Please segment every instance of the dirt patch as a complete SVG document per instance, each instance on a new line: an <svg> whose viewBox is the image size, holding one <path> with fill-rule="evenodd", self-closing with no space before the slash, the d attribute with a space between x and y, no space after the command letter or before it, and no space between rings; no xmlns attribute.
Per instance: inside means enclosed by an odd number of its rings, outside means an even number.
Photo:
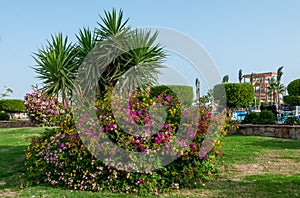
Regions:
<svg viewBox="0 0 300 198"><path fill-rule="evenodd" d="M222 167L222 169L227 171L228 172L224 174L224 177L226 177L234 181L239 181L244 177L249 175L266 174L274 174L293 175L296 173L300 173L300 162L291 158L281 157L283 156L278 155L277 151L275 150L269 150L267 154L262 155L254 160L254 163L250 164L234 164L230 167ZM298 156L298 153L300 156L300 153L293 151L286 151L289 152L294 152L294 154ZM236 174L232 175L233 171Z"/></svg>
<svg viewBox="0 0 300 198"><path fill-rule="evenodd" d="M14 192L11 192L9 189L5 189L5 190L0 191L0 197L15 197L19 194L18 193Z"/></svg>

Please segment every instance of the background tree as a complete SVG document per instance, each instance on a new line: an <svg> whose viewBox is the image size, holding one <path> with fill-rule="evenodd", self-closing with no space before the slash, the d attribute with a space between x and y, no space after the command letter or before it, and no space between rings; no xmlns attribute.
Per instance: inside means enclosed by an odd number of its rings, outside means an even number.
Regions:
<svg viewBox="0 0 300 198"><path fill-rule="evenodd" d="M283 73L283 66L282 66L277 69L277 75L276 80L273 76L270 80L270 83L267 88L268 92L267 94L271 97L271 100L273 104L276 104L280 103L280 96L284 94L285 92L285 87L282 83L281 85L281 80Z"/></svg>
<svg viewBox="0 0 300 198"><path fill-rule="evenodd" d="M284 96L284 102L290 105L295 106L300 106L300 79L297 79L289 83L287 87L288 95L289 96Z"/></svg>
<svg viewBox="0 0 300 198"><path fill-rule="evenodd" d="M222 83L228 83L229 79L229 77L230 76L226 75L223 77Z"/></svg>
<svg viewBox="0 0 300 198"><path fill-rule="evenodd" d="M292 96L299 96L300 94L300 79L297 79L293 81L288 84L287 89L289 95Z"/></svg>
<svg viewBox="0 0 300 198"><path fill-rule="evenodd" d="M270 82L268 86L267 87L268 93L267 93L271 98L271 100L272 104L276 104L277 102L278 97L277 96L277 91L276 93L278 85L278 84L275 79L276 78L272 77Z"/></svg>
<svg viewBox="0 0 300 198"><path fill-rule="evenodd" d="M250 84L253 85L255 84L255 78L256 74L252 72L250 76Z"/></svg>
<svg viewBox="0 0 300 198"><path fill-rule="evenodd" d="M283 70L284 66L282 66L278 68L277 71L277 81L280 85L282 76L284 74L282 70Z"/></svg>
<svg viewBox="0 0 300 198"><path fill-rule="evenodd" d="M282 84L281 83L282 75L284 74L283 71L284 66L282 66L278 68L277 71L277 78L276 76L277 83L276 88L277 100L279 104L280 102L280 96L284 94L285 92L285 86Z"/></svg>
<svg viewBox="0 0 300 198"><path fill-rule="evenodd" d="M195 81L196 91L196 99L198 103L200 99L200 82L197 77Z"/></svg>
<svg viewBox="0 0 300 198"><path fill-rule="evenodd" d="M10 93L13 93L13 90L11 88L4 86L4 87L0 92L0 100L4 98L5 97L9 96Z"/></svg>
<svg viewBox="0 0 300 198"><path fill-rule="evenodd" d="M238 73L238 77L239 83L241 83L243 78L243 73L241 68Z"/></svg>

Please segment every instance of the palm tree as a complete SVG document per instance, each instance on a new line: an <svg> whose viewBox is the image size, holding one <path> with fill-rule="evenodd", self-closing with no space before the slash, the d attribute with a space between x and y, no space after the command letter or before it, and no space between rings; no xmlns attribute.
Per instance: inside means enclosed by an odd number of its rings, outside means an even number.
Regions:
<svg viewBox="0 0 300 198"><path fill-rule="evenodd" d="M282 66L278 68L277 71L277 81L280 85L281 82L281 79L283 74L283 70L282 72L284 66Z"/></svg>
<svg viewBox="0 0 300 198"><path fill-rule="evenodd" d="M226 75L223 77L222 83L227 83L229 81L229 77L230 76Z"/></svg>
<svg viewBox="0 0 300 198"><path fill-rule="evenodd" d="M195 81L196 91L196 99L197 103L199 103L200 97L200 82L197 77Z"/></svg>
<svg viewBox="0 0 300 198"><path fill-rule="evenodd" d="M281 80L283 73L283 66L282 66L278 68L277 71L277 85L276 89L278 100L278 104L280 101L280 95L284 94L285 92L285 87L282 83L281 85Z"/></svg>
<svg viewBox="0 0 300 198"><path fill-rule="evenodd" d="M252 72L250 78L250 84L253 85L255 84L255 78L256 74Z"/></svg>
<svg viewBox="0 0 300 198"><path fill-rule="evenodd" d="M280 95L283 95L285 93L286 89L284 85L282 84L278 84L276 90L277 88L276 92L277 90L278 100L278 104L280 101Z"/></svg>
<svg viewBox="0 0 300 198"><path fill-rule="evenodd" d="M238 77L239 83L241 83L243 78L243 76L242 69L240 69L238 73Z"/></svg>
<svg viewBox="0 0 300 198"><path fill-rule="evenodd" d="M275 104L276 104L277 100L277 92L276 92L278 85L274 78L275 77L272 77L270 83L267 88L269 90L268 93L268 94L271 98L272 103Z"/></svg>
<svg viewBox="0 0 300 198"><path fill-rule="evenodd" d="M67 105L69 97L72 95L72 89L74 85L74 80L76 76L78 68L78 62L76 58L77 56L77 51L75 45L68 41L68 37L61 34L63 33L59 33L59 34L51 36L51 41L48 40L46 46L39 49L37 53L34 53L33 57L37 65L33 66L34 71L37 73L37 77L42 80L43 85L44 85L42 89L49 95L61 96L64 104Z"/></svg>
<svg viewBox="0 0 300 198"><path fill-rule="evenodd" d="M0 100L4 98L5 97L9 96L10 93L13 93L13 90L11 88L4 86L4 87L0 92Z"/></svg>

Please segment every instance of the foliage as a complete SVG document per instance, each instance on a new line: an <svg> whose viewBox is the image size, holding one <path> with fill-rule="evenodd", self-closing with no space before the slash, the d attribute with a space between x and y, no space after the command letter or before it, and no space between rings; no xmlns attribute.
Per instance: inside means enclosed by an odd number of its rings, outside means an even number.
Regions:
<svg viewBox="0 0 300 198"><path fill-rule="evenodd" d="M289 94L288 96L284 96L284 102L290 105L297 106L295 105L300 105L300 79L298 79L293 81L287 86L288 94Z"/></svg>
<svg viewBox="0 0 300 198"><path fill-rule="evenodd" d="M222 80L222 83L228 83L229 79L229 76L227 75L225 75Z"/></svg>
<svg viewBox="0 0 300 198"><path fill-rule="evenodd" d="M284 102L287 104L294 106L300 105L300 79L296 79L298 80L295 80L289 83L287 87L288 93L289 94L288 96L284 96Z"/></svg>
<svg viewBox="0 0 300 198"><path fill-rule="evenodd" d="M278 76L281 75L283 75L282 68L279 68L278 70L279 74L278 74L277 78L276 80L273 76L271 79L270 83L267 88L267 93L271 98L273 104L278 104L280 101L280 94L281 94L285 93L285 86L278 81L279 80L281 79L281 76Z"/></svg>
<svg viewBox="0 0 300 198"><path fill-rule="evenodd" d="M300 119L296 117L288 117L284 123L290 125L300 125Z"/></svg>
<svg viewBox="0 0 300 198"><path fill-rule="evenodd" d="M268 110L264 110L260 112L260 115L259 124L274 124L276 123L276 119L274 113L272 111Z"/></svg>
<svg viewBox="0 0 300 198"><path fill-rule="evenodd" d="M253 85L255 83L255 79L256 75L253 71L250 76L250 84Z"/></svg>
<svg viewBox="0 0 300 198"><path fill-rule="evenodd" d="M283 70L284 66L282 66L278 68L277 71L277 76L276 80L280 85L282 76L284 74L282 70Z"/></svg>
<svg viewBox="0 0 300 198"><path fill-rule="evenodd" d="M274 114L269 110L263 110L259 113L253 112L251 112L245 116L245 119L243 121L244 124L250 124L248 123L255 124L274 124L276 123L276 119Z"/></svg>
<svg viewBox="0 0 300 198"><path fill-rule="evenodd" d="M156 41L158 34L157 32L151 32L147 30L138 30L130 28L127 24L128 19L124 19L122 9L118 12L114 9L110 12L104 11L105 17L100 16L101 22L98 23L99 27L95 28L93 32L88 28L81 29L76 37L78 41L74 44L68 41L68 37L61 34L54 35L44 48L38 49L38 52L34 54L34 58L37 65L33 67L34 71L38 74L38 78L42 79L44 85L43 90L50 95L61 96L64 104L68 104L68 99L72 97L74 88L79 84L85 84L87 88L81 92L86 96L98 81L96 90L97 96L102 97L106 91L106 86L115 86L119 81L126 88L131 88L142 83L151 84L157 83L157 79L158 69L163 67L162 63L166 55L162 47ZM76 75L83 78L78 78L79 82L74 82Z"/></svg>
<svg viewBox="0 0 300 198"><path fill-rule="evenodd" d="M119 109L122 105L118 99L111 101L111 93L107 92L106 97L102 100L98 101L96 105L100 124L102 131L98 131L98 124L91 122L86 122L88 118L86 114L82 114L81 121L76 126L80 133L75 132L75 126L72 117L72 113L66 114L62 121L59 129L56 129L54 134L38 139L34 138L26 153L26 177L30 182L37 183L48 183L54 186L77 190L96 191L107 190L113 192L135 193L142 194L149 192L159 193L167 189L200 186L206 181L215 178L218 172L216 164L217 158L222 155L220 137L225 135L225 131L221 131L223 127L218 125L221 119L215 116L207 109L202 106L199 110L199 122L197 125L197 131L187 131L187 136L193 137L192 143L185 145L184 141L178 143L185 149L181 150L166 150L170 155L174 155L179 158L165 167L154 167L153 171L144 173L140 172L131 172L124 170L115 169L109 162L105 163L96 158L97 152L103 153L108 152L113 160L115 155L114 151L106 150L103 143L99 145L99 139L103 134L107 134L110 139L119 147L131 151L143 153L148 153L150 148L157 150L163 146L170 144L177 141L176 134L178 127L178 118L180 114L185 112L182 106L179 111L178 101L170 96L159 95L155 97L149 97L148 93L138 92L131 96L128 104L129 112L126 117L131 123L132 121L147 129L142 132L148 134L147 125L151 127L151 123L162 114L166 115L166 120L156 134L144 137L133 132L121 130L128 124L123 125L115 122L123 109ZM214 147L202 156L199 152L200 147L205 138L212 133L219 132L223 132L216 137L216 140L209 143ZM153 115L149 110L150 106L155 109L157 103L166 107L163 112ZM112 116L112 107L117 108ZM83 144L86 140L90 140L89 144ZM85 123L88 123L89 128L85 128ZM161 153L161 157L168 154ZM211 127L211 131L207 132L209 127ZM142 159L136 159L138 163ZM151 154L146 157L151 157L153 153Z"/></svg>
<svg viewBox="0 0 300 198"><path fill-rule="evenodd" d="M287 95L289 96L284 96L283 98L285 103L290 105L292 106L296 106L298 105L299 107L300 103L300 95L298 96L293 96Z"/></svg>
<svg viewBox="0 0 300 198"><path fill-rule="evenodd" d="M13 90L11 88L4 86L4 90L3 88L0 92L0 99L4 99L2 98L9 96L9 93L13 93Z"/></svg>
<svg viewBox="0 0 300 198"><path fill-rule="evenodd" d="M60 33L56 35L52 35L51 41L47 41L47 45L39 49L37 53L34 53L34 59L37 65L33 67L34 71L39 75L37 77L42 80L44 86L43 88L47 94L57 96L55 97L61 96L63 101L67 101L67 96L71 96L71 91L74 85L74 80L76 76L77 72L79 66L76 59L77 52L75 49L75 45L69 42L67 36L65 37Z"/></svg>
<svg viewBox="0 0 300 198"><path fill-rule="evenodd" d="M247 124L254 124L258 123L260 118L258 113L254 112L251 112L247 114L246 115L243 121L242 122L242 123Z"/></svg>
<svg viewBox="0 0 300 198"><path fill-rule="evenodd" d="M32 93L27 93L25 97L24 98L24 102L26 110L26 112L31 120L33 122L37 124L48 126L55 126L59 120L59 114L63 111L63 107L62 105L55 96L50 96L43 91L36 91Z"/></svg>
<svg viewBox="0 0 300 198"><path fill-rule="evenodd" d="M0 100L0 111L4 111L8 113L20 113L25 112L25 107L23 101L18 99L4 99Z"/></svg>
<svg viewBox="0 0 300 198"><path fill-rule="evenodd" d="M150 93L150 97L155 97L162 93L164 93L165 96L169 96L168 95L174 98L179 99L181 104L190 106L191 104L192 106L193 96L193 89L191 86L179 85L158 85L160 86L155 86L151 87Z"/></svg>
<svg viewBox="0 0 300 198"><path fill-rule="evenodd" d="M293 81L288 84L287 89L289 96L300 96L300 79L297 79Z"/></svg>
<svg viewBox="0 0 300 198"><path fill-rule="evenodd" d="M254 90L253 86L249 84L239 83L226 83L224 84L219 84L214 86L213 95L214 93L214 99L218 101L222 104L226 104L228 108L242 108L249 107L249 106L253 100L254 96Z"/></svg>
<svg viewBox="0 0 300 198"><path fill-rule="evenodd" d="M241 68L238 73L238 77L239 83L241 83L243 78L243 73Z"/></svg>
<svg viewBox="0 0 300 198"><path fill-rule="evenodd" d="M4 112L0 112L0 120L3 120L8 121L10 118L9 114L8 114Z"/></svg>

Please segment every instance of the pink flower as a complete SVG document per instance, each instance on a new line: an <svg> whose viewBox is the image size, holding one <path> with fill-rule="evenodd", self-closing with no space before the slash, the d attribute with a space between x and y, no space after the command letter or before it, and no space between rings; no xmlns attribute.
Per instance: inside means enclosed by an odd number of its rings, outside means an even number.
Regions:
<svg viewBox="0 0 300 198"><path fill-rule="evenodd" d="M222 150L220 150L219 153L220 157L223 153Z"/></svg>

